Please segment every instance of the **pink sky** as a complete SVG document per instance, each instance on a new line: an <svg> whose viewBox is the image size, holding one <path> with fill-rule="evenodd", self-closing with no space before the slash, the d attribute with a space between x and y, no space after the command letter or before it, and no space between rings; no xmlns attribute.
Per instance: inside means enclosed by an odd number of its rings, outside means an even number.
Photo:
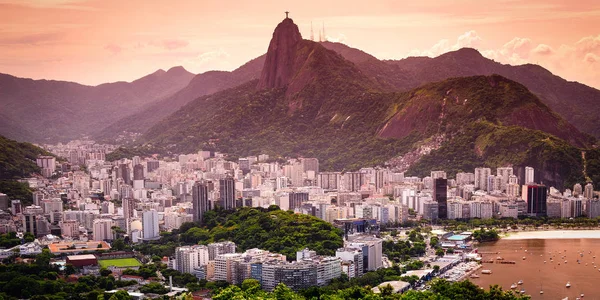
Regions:
<svg viewBox="0 0 600 300"><path fill-rule="evenodd" d="M273 30L288 10L305 38L309 38L311 21L315 27L315 37L323 21L329 40L342 42L383 59L397 59L417 55L434 56L466 46L477 48L486 56L500 62L513 64L538 63L561 77L600 88L600 1L521 1L511 0L489 1L454 0L438 1L289 1L285 1L139 0L0 0L0 72L22 77L67 80L91 85L121 80L130 81L155 71L181 65L195 74L214 69L231 70L251 59L265 53Z"/></svg>

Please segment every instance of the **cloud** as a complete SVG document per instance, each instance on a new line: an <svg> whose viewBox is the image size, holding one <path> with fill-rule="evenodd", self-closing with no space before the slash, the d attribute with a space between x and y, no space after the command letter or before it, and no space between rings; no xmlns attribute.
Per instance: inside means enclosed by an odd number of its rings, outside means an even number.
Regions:
<svg viewBox="0 0 600 300"><path fill-rule="evenodd" d="M457 42L453 47L453 48L457 48L457 49L466 47L475 48L479 47L482 41L482 38L478 35L476 31L472 30L467 32L466 32L458 37Z"/></svg>
<svg viewBox="0 0 600 300"><path fill-rule="evenodd" d="M576 42L574 46L581 55L585 55L588 53L594 53L600 55L600 35L596 36L591 36L585 37Z"/></svg>
<svg viewBox="0 0 600 300"><path fill-rule="evenodd" d="M555 51L549 46L545 44L539 44L536 48L532 50L533 53L539 55L550 55L554 53Z"/></svg>
<svg viewBox="0 0 600 300"><path fill-rule="evenodd" d="M600 59L600 57L592 53L587 53L584 58L584 62L586 62L592 64L599 61Z"/></svg>
<svg viewBox="0 0 600 300"><path fill-rule="evenodd" d="M104 47L104 49L105 49L112 53L114 55L119 54L123 49L123 48L115 44L109 44Z"/></svg>
<svg viewBox="0 0 600 300"><path fill-rule="evenodd" d="M343 34L342 35L341 33L337 35L337 37L327 35L325 40L331 42L344 43L345 45L347 41L347 37Z"/></svg>
<svg viewBox="0 0 600 300"><path fill-rule="evenodd" d="M483 40L478 34L475 30L470 30L459 36L454 43L447 39L443 39L439 41L430 48L425 50L414 49L410 51L409 56L426 56L433 57L438 56L444 53L457 50L461 48L468 47L477 49L479 48Z"/></svg>
<svg viewBox="0 0 600 300"><path fill-rule="evenodd" d="M88 1L86 0L0 0L0 4L18 5L38 9L44 9L48 8L53 9L59 9L82 10L96 10L98 9L88 6L80 5L78 4Z"/></svg>
<svg viewBox="0 0 600 300"><path fill-rule="evenodd" d="M230 54L226 52L221 49L217 49L219 50L213 51L205 52L197 56L197 58L195 59L197 63L201 64L209 62L216 61L214 60L226 59L230 57Z"/></svg>
<svg viewBox="0 0 600 300"><path fill-rule="evenodd" d="M53 42L57 42L63 38L64 38L64 33L52 32L48 32L44 33L38 33L30 34L8 37L0 38L0 45L31 45L48 44Z"/></svg>
<svg viewBox="0 0 600 300"><path fill-rule="evenodd" d="M185 40L181 39L167 39L156 42L154 41L149 43L150 45L164 48L166 50L173 50L186 47L189 45L189 42Z"/></svg>
<svg viewBox="0 0 600 300"><path fill-rule="evenodd" d="M521 58L527 58L532 48L532 41L528 38L524 38L516 37L507 43L503 45L502 49L500 50L502 54L507 56L511 56L515 55Z"/></svg>

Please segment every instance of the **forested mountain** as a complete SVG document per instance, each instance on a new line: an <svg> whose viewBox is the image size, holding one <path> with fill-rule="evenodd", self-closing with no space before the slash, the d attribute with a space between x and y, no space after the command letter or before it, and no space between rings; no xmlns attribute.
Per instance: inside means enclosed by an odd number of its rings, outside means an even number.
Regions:
<svg viewBox="0 0 600 300"><path fill-rule="evenodd" d="M567 81L538 65L530 64L515 66L502 64L484 57L475 49L465 48L455 51L446 53L434 58L424 57L410 57L405 59L381 61L366 53L339 43L323 42L323 46L339 53L352 62L364 73L386 85L388 89L399 90L405 90L417 87L430 82L440 81L448 78L469 76L498 74L522 84L539 97L541 101L576 127L581 131L600 138L600 118L594 117L600 114L600 91L580 83Z"/></svg>

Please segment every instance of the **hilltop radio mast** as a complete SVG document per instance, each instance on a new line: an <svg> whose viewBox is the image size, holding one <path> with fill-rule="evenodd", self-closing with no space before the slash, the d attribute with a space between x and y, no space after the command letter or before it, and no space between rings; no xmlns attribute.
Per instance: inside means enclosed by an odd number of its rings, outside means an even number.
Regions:
<svg viewBox="0 0 600 300"><path fill-rule="evenodd" d="M327 41L327 38L325 32L324 21L322 24L322 29L323 41Z"/></svg>
<svg viewBox="0 0 600 300"><path fill-rule="evenodd" d="M313 41L314 41L314 37L313 26L312 20L311 22L311 27L310 40Z"/></svg>

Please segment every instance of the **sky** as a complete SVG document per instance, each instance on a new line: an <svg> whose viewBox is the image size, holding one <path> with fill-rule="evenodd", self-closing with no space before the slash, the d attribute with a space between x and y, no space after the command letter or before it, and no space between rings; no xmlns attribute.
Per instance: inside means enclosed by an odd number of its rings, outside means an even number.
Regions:
<svg viewBox="0 0 600 300"><path fill-rule="evenodd" d="M600 89L600 0L530 0L526 1L506 0L491 1L469 0L328 1L316 0L257 0L251 1L213 0L0 0L0 72L20 77L74 81L90 85L118 81L131 81L160 69L182 66L194 74L212 70L232 70L252 59L265 53L274 28L285 16L284 11L288 11L305 39L310 38L311 22L316 40L324 24L327 40L341 42L369 53L380 59L399 59L411 56L435 56L464 47L477 48L484 56L503 63L516 64L535 63L568 80L581 82Z"/></svg>

